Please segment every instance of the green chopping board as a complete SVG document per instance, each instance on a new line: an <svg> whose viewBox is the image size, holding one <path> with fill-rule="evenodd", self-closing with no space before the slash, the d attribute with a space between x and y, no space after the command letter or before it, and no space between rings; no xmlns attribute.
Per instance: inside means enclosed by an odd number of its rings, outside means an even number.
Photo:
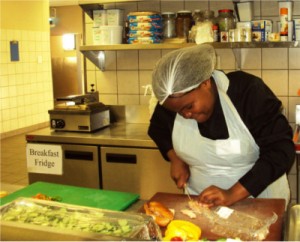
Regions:
<svg viewBox="0 0 300 242"><path fill-rule="evenodd" d="M121 192L88 188L79 187L73 186L42 182L36 182L26 187L8 195L0 199L0 204L3 205L12 201L20 197L31 197L37 195L35 194L41 193L51 197L55 197L59 196L62 200L59 202L77 205L105 209L120 211L124 210L137 200L140 196L138 194Z"/></svg>

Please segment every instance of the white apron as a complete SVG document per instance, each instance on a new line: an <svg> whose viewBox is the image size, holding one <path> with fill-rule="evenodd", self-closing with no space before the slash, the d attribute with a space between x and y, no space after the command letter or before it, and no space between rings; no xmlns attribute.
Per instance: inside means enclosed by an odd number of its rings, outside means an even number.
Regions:
<svg viewBox="0 0 300 242"><path fill-rule="evenodd" d="M191 194L199 194L206 188L211 185L217 186L223 189L227 189L234 185L240 178L252 168L259 156L259 148L251 134L241 119L237 111L226 93L229 83L227 76L222 71L214 71L213 75L218 89L221 105L223 110L230 138L222 140L212 140L202 136L199 131L197 121L193 119L184 119L181 115L177 114L175 119L172 138L174 149L177 155L189 165L191 174L188 184L188 189ZM290 197L290 192L286 175L285 174L268 186L258 197L263 198L282 198L286 199L287 204Z"/></svg>

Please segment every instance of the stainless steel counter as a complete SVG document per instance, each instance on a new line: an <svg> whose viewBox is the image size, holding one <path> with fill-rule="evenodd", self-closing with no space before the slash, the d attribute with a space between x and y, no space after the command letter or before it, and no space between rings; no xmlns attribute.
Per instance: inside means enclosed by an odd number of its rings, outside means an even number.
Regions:
<svg viewBox="0 0 300 242"><path fill-rule="evenodd" d="M110 125L110 126L93 133L72 132L54 131L49 128L42 129L31 133L26 134L26 140L29 142L65 143L74 144L102 145L129 147L158 148L152 140L147 134L149 124L145 123L127 123L114 123Z"/></svg>

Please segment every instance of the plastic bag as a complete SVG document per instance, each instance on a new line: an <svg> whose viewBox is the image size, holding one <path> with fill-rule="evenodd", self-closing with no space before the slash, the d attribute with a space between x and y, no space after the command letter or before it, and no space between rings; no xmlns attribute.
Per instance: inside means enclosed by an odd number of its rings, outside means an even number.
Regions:
<svg viewBox="0 0 300 242"><path fill-rule="evenodd" d="M235 210L227 207L220 206L215 208L210 216L210 220L213 224L211 231L216 234L229 238L238 238L244 241L255 240L261 240L265 239L269 232L270 225L276 222L278 217L275 213L270 217L265 219L261 219L250 215L246 213Z"/></svg>
<svg viewBox="0 0 300 242"><path fill-rule="evenodd" d="M208 21L206 22L199 22L195 25L192 28L190 32L189 39L190 42L196 42L196 44L200 44L214 41L213 35L212 24L212 23Z"/></svg>
<svg viewBox="0 0 300 242"><path fill-rule="evenodd" d="M150 91L151 97L149 101L149 113L150 117L151 117L153 113L158 101L155 96L153 92L152 86L153 85L149 84L142 87L145 88L144 96L146 96Z"/></svg>

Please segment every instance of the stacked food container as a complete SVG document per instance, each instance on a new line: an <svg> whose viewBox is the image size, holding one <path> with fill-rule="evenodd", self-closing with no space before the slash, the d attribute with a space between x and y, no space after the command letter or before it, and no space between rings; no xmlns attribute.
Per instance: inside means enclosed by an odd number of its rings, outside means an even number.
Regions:
<svg viewBox="0 0 300 242"><path fill-rule="evenodd" d="M127 15L128 24L129 22L128 41L127 39L128 44L140 44L161 43L162 39L162 31L163 27L162 22L162 18L160 14L156 12L132 12Z"/></svg>
<svg viewBox="0 0 300 242"><path fill-rule="evenodd" d="M106 10L94 10L93 13L94 20L93 35L93 44L121 44L122 42L123 24L123 10L121 9L108 9Z"/></svg>

